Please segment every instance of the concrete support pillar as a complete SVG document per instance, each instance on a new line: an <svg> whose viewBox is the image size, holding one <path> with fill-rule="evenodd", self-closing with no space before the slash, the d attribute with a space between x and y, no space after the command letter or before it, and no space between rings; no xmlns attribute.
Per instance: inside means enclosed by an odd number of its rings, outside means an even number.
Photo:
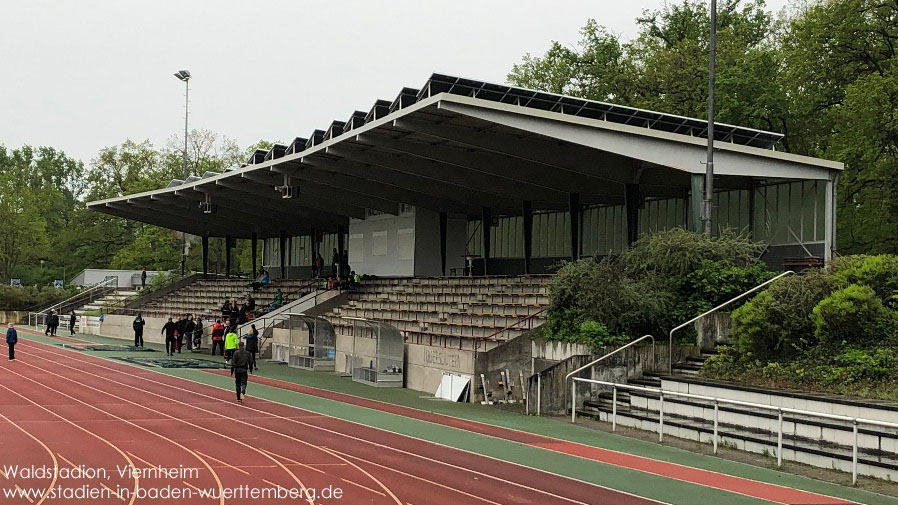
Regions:
<svg viewBox="0 0 898 505"><path fill-rule="evenodd" d="M286 236L286 231L282 230L281 229L279 237L280 276L281 279L286 279L286 263L287 249L286 245L287 241Z"/></svg>
<svg viewBox="0 0 898 505"><path fill-rule="evenodd" d="M202 269L204 277L208 275L209 243L209 236L202 236Z"/></svg>
<svg viewBox="0 0 898 505"><path fill-rule="evenodd" d="M338 270L338 276L345 270L345 266L348 261L348 254L345 254L346 252L344 237L346 230L344 225L338 225L338 251L340 260Z"/></svg>
<svg viewBox="0 0 898 505"><path fill-rule="evenodd" d="M257 234L254 232L251 237L251 249L252 271L252 277L255 278L258 270L257 263Z"/></svg>
<svg viewBox="0 0 898 505"><path fill-rule="evenodd" d="M703 233L702 211L704 196L705 174L691 174L691 190L689 200L690 231L698 233Z"/></svg>
<svg viewBox="0 0 898 505"><path fill-rule="evenodd" d="M230 278L231 272L231 249L232 239L230 235L225 236L225 245L226 267L226 278Z"/></svg>
<svg viewBox="0 0 898 505"><path fill-rule="evenodd" d="M580 197L579 193L569 193L569 208L570 240L571 260L575 261L580 258L581 214Z"/></svg>
<svg viewBox="0 0 898 505"><path fill-rule="evenodd" d="M484 267L483 271L483 275L488 275L488 265L490 256L491 242L491 237L492 215L491 208L487 207L482 207L481 227L483 250L483 263Z"/></svg>
<svg viewBox="0 0 898 505"><path fill-rule="evenodd" d="M447 245L448 223L448 214L445 212L440 212L439 215L440 239L440 248L441 270L443 276L445 276L447 271Z"/></svg>
<svg viewBox="0 0 898 505"><path fill-rule="evenodd" d="M522 206L523 224L523 243L524 265L524 273L528 274L532 273L531 268L532 246L533 218L532 201L528 200L524 200Z"/></svg>
<svg viewBox="0 0 898 505"><path fill-rule="evenodd" d="M836 207L837 187L840 174L836 173L831 176L826 182L825 193L825 212L824 261L831 261L836 250L836 227L837 223L836 216Z"/></svg>
<svg viewBox="0 0 898 505"><path fill-rule="evenodd" d="M642 204L642 197L640 192L640 188L638 184L625 184L625 208L627 231L627 245L629 246L639 239L639 215L638 211Z"/></svg>

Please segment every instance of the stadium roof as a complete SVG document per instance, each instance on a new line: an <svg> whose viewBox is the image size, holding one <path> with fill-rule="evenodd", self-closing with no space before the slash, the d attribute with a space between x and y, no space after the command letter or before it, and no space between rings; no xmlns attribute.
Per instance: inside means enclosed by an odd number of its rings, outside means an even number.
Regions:
<svg viewBox="0 0 898 505"><path fill-rule="evenodd" d="M90 209L198 235L275 236L281 231L296 235L312 229L332 229L352 218L364 218L368 209L395 215L402 203L454 214L479 215L483 207L491 207L496 214L519 213L523 200L533 201L533 209L566 209L569 193L578 193L583 204L623 204L625 184L639 184L642 195L649 198L686 197L691 184L691 175L704 173L707 125L700 120L434 73L420 89L403 88L394 100L377 100L368 112L355 110L349 117L284 145L254 152L244 165L171 182L167 188L88 203ZM771 149L782 135L718 123L715 127L716 188L746 188L751 182L786 179L826 179L843 164L780 152Z"/></svg>

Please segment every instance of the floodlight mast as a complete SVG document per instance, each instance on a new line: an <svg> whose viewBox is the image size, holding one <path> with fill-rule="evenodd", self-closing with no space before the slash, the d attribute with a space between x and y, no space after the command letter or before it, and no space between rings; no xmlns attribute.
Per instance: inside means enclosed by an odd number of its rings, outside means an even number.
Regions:
<svg viewBox="0 0 898 505"><path fill-rule="evenodd" d="M705 193L702 210L702 217L705 235L711 236L712 232L713 175L714 171L713 151L714 143L715 75L716 51L716 41L717 7L716 0L710 0L710 28L709 51L709 86L707 140L707 153L705 183Z"/></svg>
<svg viewBox="0 0 898 505"><path fill-rule="evenodd" d="M192 76L188 70L180 70L173 75L185 83L185 113L184 144L182 174L182 180L186 181L189 176L188 169L187 155L188 149L188 134L189 80ZM182 232L181 268L181 273L182 277L185 275L187 250L186 233Z"/></svg>

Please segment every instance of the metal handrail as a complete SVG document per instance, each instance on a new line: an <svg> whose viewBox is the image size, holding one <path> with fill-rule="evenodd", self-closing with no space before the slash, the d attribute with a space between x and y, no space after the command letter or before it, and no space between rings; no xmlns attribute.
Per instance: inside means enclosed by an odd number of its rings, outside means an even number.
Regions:
<svg viewBox="0 0 898 505"><path fill-rule="evenodd" d="M853 428L852 461L852 484L856 483L857 479L858 449L858 425L862 424L894 429L898 429L898 423L892 423L884 421L785 407L779 407L771 405L674 391L666 391L660 388L655 388L639 386L575 377L572 382L571 391L572 401L576 403L576 382L582 382L612 387L612 393L614 404L612 408L612 430L616 429L616 397L617 389L640 391L659 394L659 442L663 442L663 403L664 396L682 397L714 403L714 428L713 447L716 455L718 446L718 423L719 404L727 404L778 412L779 424L777 446L777 465L782 466L783 413L848 422L852 423ZM573 403L571 414L571 421L576 423L576 404Z"/></svg>
<svg viewBox="0 0 898 505"><path fill-rule="evenodd" d="M589 368L611 356L616 354L626 349L647 338L651 340L652 344L652 357L654 364L656 364L655 353L655 338L651 335L647 334L603 356L573 371L566 375L564 380L566 381L577 373L585 369Z"/></svg>
<svg viewBox="0 0 898 505"><path fill-rule="evenodd" d="M509 330L518 327L516 326L525 322L530 321L548 310L548 306L532 314L530 314L508 325L485 337L486 340L492 339L497 336ZM532 327L528 329L532 329Z"/></svg>
<svg viewBox="0 0 898 505"><path fill-rule="evenodd" d="M782 273L767 281L707 311L672 329L669 335L669 367L668 372L672 374L673 360L673 334L677 331L714 312L734 302L739 300L748 295L763 288L777 280L783 277L796 273L790 270Z"/></svg>
<svg viewBox="0 0 898 505"><path fill-rule="evenodd" d="M112 281L115 281L115 287L118 288L118 277L114 276L110 276L105 278L105 279L92 285L87 289L76 294L66 299L56 303L50 306L34 312L38 313L47 312L51 310L58 310L59 308L71 303L73 301L80 298L87 298L88 303L94 300L93 296L97 291L101 291L111 287Z"/></svg>

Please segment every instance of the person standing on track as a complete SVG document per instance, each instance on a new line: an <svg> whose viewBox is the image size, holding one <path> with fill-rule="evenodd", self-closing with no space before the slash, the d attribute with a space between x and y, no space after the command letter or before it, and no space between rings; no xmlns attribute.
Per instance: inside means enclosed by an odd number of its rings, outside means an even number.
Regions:
<svg viewBox="0 0 898 505"><path fill-rule="evenodd" d="M69 324L69 328L71 336L75 336L75 332L74 330L76 323L76 315L74 311L75 310L72 310L70 315Z"/></svg>
<svg viewBox="0 0 898 505"><path fill-rule="evenodd" d="M58 314L54 314L52 315L51 336L56 336L56 334L59 324L59 316Z"/></svg>
<svg viewBox="0 0 898 505"><path fill-rule="evenodd" d="M186 337L187 343L187 349L192 351L193 347L194 333L196 329L196 324L193 320L192 314L188 314L183 326L184 331L182 335ZM179 353L181 343L179 340Z"/></svg>
<svg viewBox="0 0 898 505"><path fill-rule="evenodd" d="M250 333L246 334L244 337L246 345L245 347L247 352L249 352L252 356L252 364L254 369L259 369L256 365L256 355L259 351L259 332L256 328L254 323L253 325L252 323Z"/></svg>
<svg viewBox="0 0 898 505"><path fill-rule="evenodd" d="M54 311L50 310L47 315L46 320L47 327L45 331L45 336L49 336L51 332L52 328L53 320L53 312Z"/></svg>
<svg viewBox="0 0 898 505"><path fill-rule="evenodd" d="M226 362L230 362L234 353L238 348L239 337L238 337L236 324L228 327L227 333L225 336L225 354Z"/></svg>
<svg viewBox="0 0 898 505"><path fill-rule="evenodd" d="M6 335L6 341L8 345L9 351L9 360L14 362L15 358L14 348L17 341L17 333L15 329L13 323L9 323L8 328ZM245 385L244 388L245 391Z"/></svg>
<svg viewBox="0 0 898 505"><path fill-rule="evenodd" d="M225 332L224 327L221 322L221 320L217 320L215 324L213 325L211 334L212 344L212 355L214 356L216 352L216 348L220 348L222 356L225 354L224 349L224 336Z"/></svg>
<svg viewBox="0 0 898 505"><path fill-rule="evenodd" d="M168 356L173 356L176 344L176 339L175 335L177 327L170 316L167 323L162 327L161 333L165 335L165 348Z"/></svg>
<svg viewBox="0 0 898 505"><path fill-rule="evenodd" d="M240 342L237 350L234 352L231 363L231 375L235 377L237 400L239 403L243 403L248 379L248 372L253 374L254 368L253 357L245 348L245 344Z"/></svg>
<svg viewBox="0 0 898 505"><path fill-rule="evenodd" d="M145 321L142 317L141 313L139 311L136 317L132 324L134 332L134 347L144 347L143 332Z"/></svg>

